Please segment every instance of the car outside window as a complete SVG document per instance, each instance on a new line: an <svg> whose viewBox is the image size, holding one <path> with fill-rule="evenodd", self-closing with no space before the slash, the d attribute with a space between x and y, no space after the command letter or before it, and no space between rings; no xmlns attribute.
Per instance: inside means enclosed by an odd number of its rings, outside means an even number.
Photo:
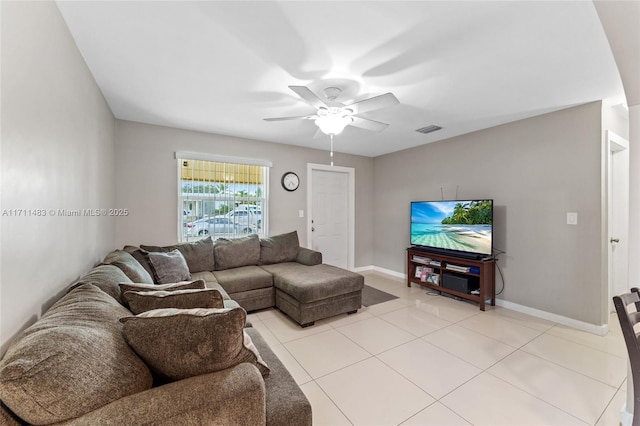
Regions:
<svg viewBox="0 0 640 426"><path fill-rule="evenodd" d="M268 166L257 166L253 160L246 164L229 163L183 158L177 156L179 164L179 202L180 210L178 227L180 241L193 241L207 236L233 238L252 233L265 236L267 231L265 226L266 222L263 218L262 210L266 208L268 200Z"/></svg>

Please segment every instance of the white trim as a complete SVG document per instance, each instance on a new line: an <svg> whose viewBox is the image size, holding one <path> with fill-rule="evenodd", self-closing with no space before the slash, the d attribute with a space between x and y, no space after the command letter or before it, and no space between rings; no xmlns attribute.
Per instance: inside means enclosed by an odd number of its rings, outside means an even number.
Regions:
<svg viewBox="0 0 640 426"><path fill-rule="evenodd" d="M355 248L355 169L351 167L335 166L311 163L307 163L307 247L312 248L312 213L313 195L312 190L313 186L312 171L317 170L332 172L347 173L349 182L348 195L348 228L347 232L348 236L348 248L347 269L354 270Z"/></svg>
<svg viewBox="0 0 640 426"><path fill-rule="evenodd" d="M603 255L601 258L601 274L602 286L601 291L603 299L601 310L601 321L609 322L610 312L614 311L612 301L614 295L613 282L613 272L612 267L613 263L612 246L610 240L613 237L612 232L612 222L609 216L614 207L613 202L612 157L614 153L629 149L629 142L611 130L605 130L603 134L602 144L601 177L602 175L601 188L601 251ZM628 220L627 222L627 235L616 235L616 237L628 242ZM628 159L625 166L628 175L629 167ZM626 197L627 208L628 208L629 196L627 192ZM629 262L627 250L627 267L628 269ZM623 247L629 248L628 243Z"/></svg>
<svg viewBox="0 0 640 426"><path fill-rule="evenodd" d="M354 268L352 272L358 272L373 271L381 273L398 278L405 279L407 278L406 274L387 269L379 267L372 265L367 266Z"/></svg>
<svg viewBox="0 0 640 426"><path fill-rule="evenodd" d="M220 155L204 153L199 153L180 151L175 151L175 159L199 160L219 162L228 163L241 164L254 165L268 167L272 167L273 163L267 160Z"/></svg>
<svg viewBox="0 0 640 426"><path fill-rule="evenodd" d="M624 150L629 148L629 142L625 139L614 132L610 130L606 130L606 135L607 139L613 142L614 146L611 147L611 151L617 152L618 151Z"/></svg>
<svg viewBox="0 0 640 426"><path fill-rule="evenodd" d="M626 402L621 409L620 412L620 422L621 426L632 426L633 417L633 413L630 413L626 408Z"/></svg>
<svg viewBox="0 0 640 426"><path fill-rule="evenodd" d="M270 170L266 169L263 177L264 181L264 191L265 193L263 198L264 202L262 206L262 230L264 237L270 236L269 232L270 212L269 208L270 190Z"/></svg>
<svg viewBox="0 0 640 426"><path fill-rule="evenodd" d="M496 299L496 305L501 307L519 312L540 318L573 328L601 336L607 335L609 329L608 323L600 326L584 322L560 315L551 313L500 299Z"/></svg>
<svg viewBox="0 0 640 426"><path fill-rule="evenodd" d="M184 218L183 212L184 208L182 199L181 176L181 165L179 161L176 161L176 166L177 198L176 202L177 210L177 217L178 219L176 224L177 240L179 242L183 242L183 232L183 224Z"/></svg>
<svg viewBox="0 0 640 426"><path fill-rule="evenodd" d="M352 271L355 272L367 272L365 271L375 270L373 265L367 265L369 266L357 267L353 268Z"/></svg>

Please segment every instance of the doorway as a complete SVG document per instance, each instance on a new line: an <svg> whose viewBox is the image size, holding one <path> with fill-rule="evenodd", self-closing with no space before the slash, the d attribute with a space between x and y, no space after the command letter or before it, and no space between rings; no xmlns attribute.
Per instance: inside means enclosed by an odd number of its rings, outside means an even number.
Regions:
<svg viewBox="0 0 640 426"><path fill-rule="evenodd" d="M628 141L611 131L607 130L605 135L606 163L605 162L606 214L607 222L605 243L607 256L608 308L609 313L615 312L612 300L612 296L629 292L630 286L628 282L628 262L629 192L629 156Z"/></svg>
<svg viewBox="0 0 640 426"><path fill-rule="evenodd" d="M351 270L354 268L355 234L355 170L349 167L329 166L318 164L307 164L307 179L308 183L307 196L307 211L309 212L307 225L308 247L321 252L323 256L323 262L329 264Z"/></svg>

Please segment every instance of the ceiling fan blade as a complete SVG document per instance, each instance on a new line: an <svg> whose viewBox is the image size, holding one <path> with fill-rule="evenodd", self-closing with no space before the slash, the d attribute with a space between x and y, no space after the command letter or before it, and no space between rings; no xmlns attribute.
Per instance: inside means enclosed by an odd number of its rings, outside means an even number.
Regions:
<svg viewBox="0 0 640 426"><path fill-rule="evenodd" d="M316 115L308 115L306 116L299 116L283 117L269 118L265 118L262 120L269 121L277 121L296 120L302 120L306 119L311 120L316 119L319 117Z"/></svg>
<svg viewBox="0 0 640 426"><path fill-rule="evenodd" d="M305 86L287 86L292 90L308 103L317 109L328 107L324 102L307 87Z"/></svg>
<svg viewBox="0 0 640 426"><path fill-rule="evenodd" d="M387 93L382 95L377 96L347 105L344 107L353 110L353 114L357 114L379 109L391 106L399 103L398 99L391 93Z"/></svg>
<svg viewBox="0 0 640 426"><path fill-rule="evenodd" d="M353 121L350 124L350 125L364 129L377 132L381 132L388 127L388 124L360 117L352 116Z"/></svg>

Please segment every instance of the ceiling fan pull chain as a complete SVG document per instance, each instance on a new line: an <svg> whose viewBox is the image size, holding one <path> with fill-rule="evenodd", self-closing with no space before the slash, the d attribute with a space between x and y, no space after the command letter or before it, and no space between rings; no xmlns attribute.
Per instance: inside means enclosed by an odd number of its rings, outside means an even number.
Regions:
<svg viewBox="0 0 640 426"><path fill-rule="evenodd" d="M330 161L331 159L330 165L332 166L334 165L333 160L333 134L330 134L331 147L330 154Z"/></svg>

